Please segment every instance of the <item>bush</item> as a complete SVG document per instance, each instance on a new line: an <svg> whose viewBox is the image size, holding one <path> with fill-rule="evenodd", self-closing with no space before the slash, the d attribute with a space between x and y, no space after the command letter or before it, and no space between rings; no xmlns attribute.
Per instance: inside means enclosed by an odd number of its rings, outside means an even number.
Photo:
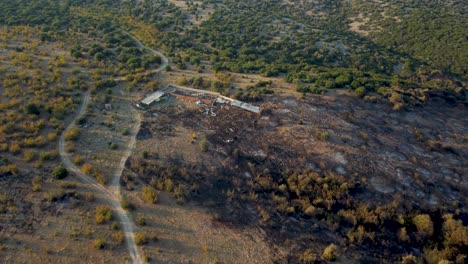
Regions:
<svg viewBox="0 0 468 264"><path fill-rule="evenodd" d="M93 193L89 192L87 193L85 193L85 197L86 201L91 202L95 201L95 197Z"/></svg>
<svg viewBox="0 0 468 264"><path fill-rule="evenodd" d="M106 245L106 244L105 240L101 239L96 239L93 243L93 247L96 249L104 249Z"/></svg>
<svg viewBox="0 0 468 264"><path fill-rule="evenodd" d="M363 98L366 94L366 89L364 87L360 87L356 89L355 92L355 93L358 97Z"/></svg>
<svg viewBox="0 0 468 264"><path fill-rule="evenodd" d="M148 243L148 238L145 233L140 232L135 234L135 241L137 245L143 245Z"/></svg>
<svg viewBox="0 0 468 264"><path fill-rule="evenodd" d="M59 186L64 189L73 189L77 187L77 184L75 182L63 181L64 182L60 182Z"/></svg>
<svg viewBox="0 0 468 264"><path fill-rule="evenodd" d="M320 131L322 132L317 132L316 135L317 139L319 139L321 141L327 141L329 139L329 135L330 136L328 131Z"/></svg>
<svg viewBox="0 0 468 264"><path fill-rule="evenodd" d="M109 144L109 148L113 150L117 149L118 147L119 146L115 143L113 142Z"/></svg>
<svg viewBox="0 0 468 264"><path fill-rule="evenodd" d="M138 224L142 226L144 226L148 223L146 223L146 219L144 215L140 215L138 218Z"/></svg>
<svg viewBox="0 0 468 264"><path fill-rule="evenodd" d="M422 238L426 238L432 236L434 231L433 227L433 223L430 216L427 214L422 214L418 215L413 218L413 222L417 229L418 235Z"/></svg>
<svg viewBox="0 0 468 264"><path fill-rule="evenodd" d="M52 202L56 201L64 196L64 192L60 190L56 190L44 194L45 199L50 202Z"/></svg>
<svg viewBox="0 0 468 264"><path fill-rule="evenodd" d="M95 210L95 219L97 224L102 224L112 219L112 213L111 209L108 206L102 205L98 206L97 206Z"/></svg>
<svg viewBox="0 0 468 264"><path fill-rule="evenodd" d="M49 141L54 141L57 137L57 133L53 132L49 133L48 132L47 139Z"/></svg>
<svg viewBox="0 0 468 264"><path fill-rule="evenodd" d="M67 170L63 165L59 165L53 169L52 174L53 178L58 180L63 179L68 175L68 171Z"/></svg>
<svg viewBox="0 0 468 264"><path fill-rule="evenodd" d="M118 233L114 233L112 236L113 240L118 244L122 244L124 240L124 234L121 232L116 232Z"/></svg>
<svg viewBox="0 0 468 264"><path fill-rule="evenodd" d="M70 129L70 130L66 132L64 136L66 140L76 140L78 138L80 131L78 128L74 128Z"/></svg>
<svg viewBox="0 0 468 264"><path fill-rule="evenodd" d="M20 145L16 142L14 142L10 144L9 148L9 152L13 154L14 155L15 155L19 154L21 149Z"/></svg>
<svg viewBox="0 0 468 264"><path fill-rule="evenodd" d="M29 150L24 150L23 155L23 160L26 162L31 162L35 157L35 151L31 149L27 149Z"/></svg>
<svg viewBox="0 0 468 264"><path fill-rule="evenodd" d="M156 191L153 187L149 186L144 186L142 189L142 194L143 198L147 203L154 204L158 201L158 196Z"/></svg>
<svg viewBox="0 0 468 264"><path fill-rule="evenodd" d="M321 257L324 260L331 261L335 261L336 259L336 254L337 248L335 244L331 244L327 247L326 247Z"/></svg>
<svg viewBox="0 0 468 264"><path fill-rule="evenodd" d="M302 263L315 263L317 260L317 254L315 254L311 249L307 249L300 257L301 264Z"/></svg>
<svg viewBox="0 0 468 264"><path fill-rule="evenodd" d="M135 206L127 199L129 198L122 197L121 201L121 205L123 209L130 211L135 209Z"/></svg>
<svg viewBox="0 0 468 264"><path fill-rule="evenodd" d="M84 174L95 177L98 182L102 184L105 184L105 178L99 169L95 167L91 164L90 163L86 163L82 165L81 169Z"/></svg>
<svg viewBox="0 0 468 264"><path fill-rule="evenodd" d="M200 141L199 144L200 150L203 152L207 152L208 148L208 141L205 139L204 139Z"/></svg>
<svg viewBox="0 0 468 264"><path fill-rule="evenodd" d="M78 155L73 158L73 163L76 165L81 165L83 164L83 160L82 156Z"/></svg>
<svg viewBox="0 0 468 264"><path fill-rule="evenodd" d="M35 104L29 103L31 104L26 104L23 108L24 113L29 115L30 114L39 115L40 113L39 109L38 108Z"/></svg>
<svg viewBox="0 0 468 264"><path fill-rule="evenodd" d="M407 255L402 258L401 264L417 264L418 262L416 257L412 255Z"/></svg>
<svg viewBox="0 0 468 264"><path fill-rule="evenodd" d="M446 214L448 215L444 215L443 232L445 241L443 242L447 246L458 246L462 247L468 245L468 227L463 225L462 220L455 220L451 214Z"/></svg>
<svg viewBox="0 0 468 264"><path fill-rule="evenodd" d="M41 190L42 188L42 180L40 176L34 176L32 180L32 190L33 192L37 192Z"/></svg>
<svg viewBox="0 0 468 264"><path fill-rule="evenodd" d="M108 79L106 80L98 81L96 84L96 89L100 90L101 89L115 87L117 84L117 82L112 79Z"/></svg>
<svg viewBox="0 0 468 264"><path fill-rule="evenodd" d="M403 242L409 242L410 240L410 239L409 235L408 235L405 227L404 227L400 229L398 233L398 239Z"/></svg>

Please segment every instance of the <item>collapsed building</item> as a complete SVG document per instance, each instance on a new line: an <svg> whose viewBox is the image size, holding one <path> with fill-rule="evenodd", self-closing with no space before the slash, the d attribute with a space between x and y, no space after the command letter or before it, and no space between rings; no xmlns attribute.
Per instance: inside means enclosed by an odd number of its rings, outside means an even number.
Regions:
<svg viewBox="0 0 468 264"><path fill-rule="evenodd" d="M235 107L248 111L255 113L260 113L260 107L247 103L224 96L219 93L210 91L196 89L177 85L170 84L160 90L150 94L143 99L143 100L135 105L140 108L148 107L155 102L159 102L163 98L169 95L177 98L182 100L196 102L197 104L201 103L208 104L218 103L219 104L228 104Z"/></svg>

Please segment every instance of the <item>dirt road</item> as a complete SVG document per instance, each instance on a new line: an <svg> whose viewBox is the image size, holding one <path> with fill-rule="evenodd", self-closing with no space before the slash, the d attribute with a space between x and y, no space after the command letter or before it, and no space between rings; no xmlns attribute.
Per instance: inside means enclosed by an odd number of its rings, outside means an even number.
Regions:
<svg viewBox="0 0 468 264"><path fill-rule="evenodd" d="M149 50L148 51L153 54L160 56L161 60L161 63L159 67L150 71L153 73L156 73L164 69L169 63L168 58L162 53L149 47L144 45L141 41L127 31L121 29L121 31L129 36L136 42L139 49ZM122 76L123 77L118 77L113 80L117 81L121 81L126 80L126 77Z"/></svg>
<svg viewBox="0 0 468 264"><path fill-rule="evenodd" d="M69 171L74 173L82 182L88 184L98 192L104 195L110 205L113 207L118 219L121 223L122 229L125 235L128 252L134 263L143 263L134 239L133 224L128 214L122 207L120 201L120 188L107 188L99 183L92 177L84 174L70 159L69 155L66 151L65 146L65 141L64 134L74 127L75 127L75 121L82 117L86 113L86 109L90 98L90 90L85 95L79 110L79 113L72 121L62 134L59 140L59 154L64 165ZM120 175L116 175L113 181L119 183Z"/></svg>
<svg viewBox="0 0 468 264"><path fill-rule="evenodd" d="M131 216L122 208L121 203L120 180L127 159L133 152L136 146L136 135L140 127L141 121L141 117L139 111L133 110L137 123L132 137L118 167L116 169L113 177L110 186L107 188L99 183L92 177L84 174L70 159L70 155L66 152L64 135L75 126L75 121L84 116L88 104L90 99L90 90L83 96L83 101L80 107L78 115L71 121L69 125L62 134L59 140L59 153L62 161L67 170L74 173L82 182L88 184L98 192L103 194L108 203L113 207L119 221L120 221L125 237L126 244L128 251L133 263L143 263L142 259L135 241L133 226L133 221L131 221ZM122 30L136 41L139 48L148 50L152 53L160 56L162 60L161 65L156 69L152 70L152 72L158 72L165 68L168 63L168 59L161 53L143 45L140 40L139 40L126 31ZM126 80L124 79L116 78L119 80Z"/></svg>

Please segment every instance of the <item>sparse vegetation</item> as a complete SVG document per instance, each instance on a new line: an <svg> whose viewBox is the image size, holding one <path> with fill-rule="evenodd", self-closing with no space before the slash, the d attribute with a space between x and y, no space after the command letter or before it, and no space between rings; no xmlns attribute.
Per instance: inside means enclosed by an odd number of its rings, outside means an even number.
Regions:
<svg viewBox="0 0 468 264"><path fill-rule="evenodd" d="M208 150L208 141L206 139L202 139L199 143L200 150L203 152L207 152Z"/></svg>
<svg viewBox="0 0 468 264"><path fill-rule="evenodd" d="M135 234L135 241L137 245L143 245L148 244L149 241L148 238L145 233L140 232Z"/></svg>
<svg viewBox="0 0 468 264"><path fill-rule="evenodd" d="M142 195L144 200L148 203L153 204L157 202L158 200L158 196L156 191L153 187L149 186L144 186L142 189Z"/></svg>
<svg viewBox="0 0 468 264"><path fill-rule="evenodd" d="M171 83L212 91L261 106L260 115L241 113L229 105L205 104L206 94L197 99L203 104L188 106L171 102L144 110L142 127L137 136L149 151L137 152L129 158L120 183L126 192L139 192L145 203L154 204L167 192L180 204L191 200L214 215L216 225L260 229L273 249L277 244L286 249L275 262L308 263L335 261L339 253L357 261L393 263L465 263L467 246L465 166L467 137L465 116L467 88L466 4L462 1L263 1L206 0L196 1L100 1L0 0L0 155L0 228L9 241L0 240L0 250L8 259L42 259L40 248L47 257L61 261L63 250L70 250L70 256L76 256L85 238L94 249L115 249L111 262L121 253L124 236L117 222L111 222L110 228L96 228L92 222L94 202L101 194L84 193L81 184L63 180L69 173L58 158L58 135L64 134L67 152L73 153L73 163L101 184L111 182L115 164L119 162L136 127L123 106L138 96ZM155 217L141 214L146 205L133 212L142 232L136 234L137 244L142 245L158 239L151 230ZM91 95L85 116L71 123L75 128L65 129L87 89ZM98 205L93 213L97 224L109 223L113 218L111 206ZM163 57L149 52L149 47L164 52L170 61L158 74L154 70L163 64ZM222 252L213 249L202 246L213 263ZM136 209L128 198L122 197L121 206L130 211ZM57 243L41 247L46 236L53 237ZM71 232L62 232L61 222L71 224ZM41 232L35 232L37 223L41 224ZM249 241L249 236L239 236L240 240ZM139 38L146 48L132 37Z"/></svg>
<svg viewBox="0 0 468 264"><path fill-rule="evenodd" d="M112 220L112 213L111 209L107 206L104 205L100 205L96 207L95 212L95 220L97 224L102 224Z"/></svg>
<svg viewBox="0 0 468 264"><path fill-rule="evenodd" d="M65 133L65 139L68 140L72 141L77 139L80 133L80 130L77 128L73 128L71 129Z"/></svg>

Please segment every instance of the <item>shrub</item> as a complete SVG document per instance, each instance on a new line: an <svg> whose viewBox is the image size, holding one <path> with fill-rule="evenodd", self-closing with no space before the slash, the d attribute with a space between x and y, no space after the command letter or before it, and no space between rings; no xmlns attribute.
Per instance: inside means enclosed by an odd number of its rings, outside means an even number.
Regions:
<svg viewBox="0 0 468 264"><path fill-rule="evenodd" d="M207 152L208 148L208 141L205 139L204 139L200 141L199 144L200 150L203 152Z"/></svg>
<svg viewBox="0 0 468 264"><path fill-rule="evenodd" d="M58 155L58 151L54 150L50 151L42 152L39 153L39 160L41 161L50 160L54 160Z"/></svg>
<svg viewBox="0 0 468 264"><path fill-rule="evenodd" d="M66 140L76 140L78 138L80 131L78 128L74 128L70 129L70 130L66 132L64 136Z"/></svg>
<svg viewBox="0 0 468 264"><path fill-rule="evenodd" d="M87 123L87 121L85 117L82 117L78 119L75 121L75 124L81 126L79 125L83 125Z"/></svg>
<svg viewBox="0 0 468 264"><path fill-rule="evenodd" d="M398 233L398 239L403 242L409 242L410 240L410 239L409 235L408 235L405 227L404 227L400 229Z"/></svg>
<svg viewBox="0 0 468 264"><path fill-rule="evenodd" d="M449 215L444 215L443 232L445 241L443 242L447 246L468 246L468 227L463 225L462 221L453 219L453 215L447 214Z"/></svg>
<svg viewBox="0 0 468 264"><path fill-rule="evenodd" d="M121 201L121 205L123 209L128 210L134 210L135 208L135 206L127 199L129 198L123 197L122 197Z"/></svg>
<svg viewBox="0 0 468 264"><path fill-rule="evenodd" d="M96 89L100 90L101 89L115 87L117 84L117 82L112 79L108 79L106 80L102 80L97 82L96 85Z"/></svg>
<svg viewBox="0 0 468 264"><path fill-rule="evenodd" d="M302 263L315 263L317 260L317 254L315 254L311 249L307 249L300 257L301 264Z"/></svg>
<svg viewBox="0 0 468 264"><path fill-rule="evenodd" d="M49 133L48 133L47 137L48 141L54 141L57 137L57 133L53 132Z"/></svg>
<svg viewBox="0 0 468 264"><path fill-rule="evenodd" d="M109 148L113 150L117 149L118 147L119 146L115 143L113 142L109 144Z"/></svg>
<svg viewBox="0 0 468 264"><path fill-rule="evenodd" d="M62 188L67 189L73 189L77 187L77 184L75 182L63 181L64 182L60 182L59 186Z"/></svg>
<svg viewBox="0 0 468 264"><path fill-rule="evenodd" d="M146 219L144 215L140 215L138 218L138 224L142 226L144 226L148 223L146 223Z"/></svg>
<svg viewBox="0 0 468 264"><path fill-rule="evenodd" d="M6 143L1 143L0 146L0 152L4 152L4 151L8 150L8 144Z"/></svg>
<svg viewBox="0 0 468 264"><path fill-rule="evenodd" d="M105 177L104 177L99 169L94 167L93 165L89 163L85 163L81 168L82 172L85 174L95 177L98 182L102 184L105 184Z"/></svg>
<svg viewBox="0 0 468 264"><path fill-rule="evenodd" d="M112 219L112 213L111 209L108 206L102 205L98 206L97 206L95 210L95 219L97 224L102 224Z"/></svg>
<svg viewBox="0 0 468 264"><path fill-rule="evenodd" d="M327 141L329 139L329 135L330 136L328 131L320 131L322 132L318 132L317 131L316 136L320 141Z"/></svg>
<svg viewBox="0 0 468 264"><path fill-rule="evenodd" d="M3 174L10 175L17 175L19 172L19 170L16 164L9 163L11 164L5 164L7 165L0 166L0 175L5 175Z"/></svg>
<svg viewBox="0 0 468 264"><path fill-rule="evenodd" d="M95 197L93 193L89 192L88 191L85 195L85 197L86 201L91 202L95 201Z"/></svg>
<svg viewBox="0 0 468 264"><path fill-rule="evenodd" d="M411 255L405 255L407 256L403 256L401 263L402 264L417 264L418 262L417 263L417 258L415 256Z"/></svg>
<svg viewBox="0 0 468 264"><path fill-rule="evenodd" d="M82 165L83 163L83 158L79 155L75 156L73 159L73 163L77 165Z"/></svg>
<svg viewBox="0 0 468 264"><path fill-rule="evenodd" d="M365 239L374 240L374 233L372 232L366 232L363 226L359 226L355 229L352 229L347 232L347 236L351 242L356 242L357 244L361 244L363 243Z"/></svg>
<svg viewBox="0 0 468 264"><path fill-rule="evenodd" d="M26 162L31 162L35 157L35 151L31 149L26 149L28 150L24 150L23 155L23 160Z"/></svg>
<svg viewBox="0 0 468 264"><path fill-rule="evenodd" d="M40 176L34 176L32 180L32 190L33 192L37 192L41 190L42 188L42 180Z"/></svg>
<svg viewBox="0 0 468 264"><path fill-rule="evenodd" d="M360 87L356 89L355 92L355 93L358 97L363 98L366 94L366 89L364 87Z"/></svg>
<svg viewBox="0 0 468 264"><path fill-rule="evenodd" d="M93 243L93 247L96 249L104 249L106 245L106 244L105 240L101 239L96 239Z"/></svg>
<svg viewBox="0 0 468 264"><path fill-rule="evenodd" d="M418 234L421 238L425 238L433 235L434 230L433 227L433 223L430 216L427 214L422 214L418 215L413 218L413 222L417 229Z"/></svg>
<svg viewBox="0 0 468 264"><path fill-rule="evenodd" d="M154 231L150 231L149 234L149 238L150 240L155 242L158 241L158 237L156 233Z"/></svg>
<svg viewBox="0 0 468 264"><path fill-rule="evenodd" d="M16 142L14 142L10 144L9 148L9 152L13 154L14 155L15 155L19 154L21 149L19 144Z"/></svg>
<svg viewBox="0 0 468 264"><path fill-rule="evenodd" d="M148 238L145 233L140 232L135 234L135 241L137 245L143 245L148 243Z"/></svg>
<svg viewBox="0 0 468 264"><path fill-rule="evenodd" d="M60 190L56 190L44 194L45 199L50 202L52 202L56 201L64 196L64 192Z"/></svg>
<svg viewBox="0 0 468 264"><path fill-rule="evenodd" d="M158 196L156 191L153 187L149 186L144 186L142 189L142 195L144 200L148 203L155 204L158 200Z"/></svg>
<svg viewBox="0 0 468 264"><path fill-rule="evenodd" d="M324 260L331 261L335 261L336 259L336 254L337 248L335 244L331 244L327 247L326 247L321 257Z"/></svg>
<svg viewBox="0 0 468 264"><path fill-rule="evenodd" d="M58 165L60 166L55 167L52 172L52 175L54 179L58 179L59 180L64 178L68 175L68 171L67 170L63 165Z"/></svg>
<svg viewBox="0 0 468 264"><path fill-rule="evenodd" d="M118 233L114 233L112 236L112 239L118 244L122 244L124 240L124 234L121 232L116 232Z"/></svg>
<svg viewBox="0 0 468 264"><path fill-rule="evenodd" d="M35 104L29 103L30 104L26 104L23 108L24 113L29 115L30 114L39 115L40 113L40 112L38 108Z"/></svg>

